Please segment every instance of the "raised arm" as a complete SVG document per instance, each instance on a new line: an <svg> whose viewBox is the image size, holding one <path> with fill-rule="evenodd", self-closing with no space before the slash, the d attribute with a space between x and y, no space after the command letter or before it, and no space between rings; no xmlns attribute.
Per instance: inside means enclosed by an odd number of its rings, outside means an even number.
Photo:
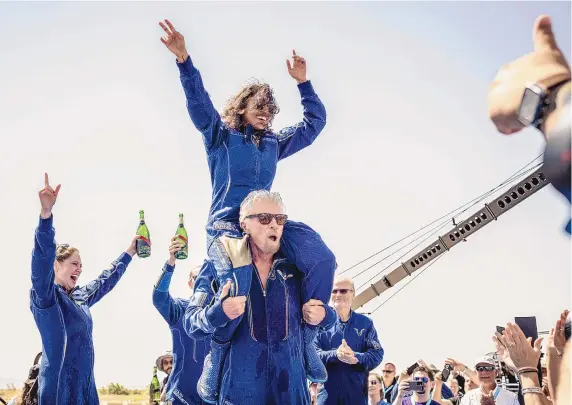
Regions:
<svg viewBox="0 0 572 405"><path fill-rule="evenodd" d="M170 326L176 324L184 315L185 309L178 300L173 299L169 292L170 283L174 272L176 259L174 254L183 247L181 240L176 236L171 239L171 242L169 248L169 258L163 267L161 275L153 291L153 303L155 307Z"/></svg>
<svg viewBox="0 0 572 405"><path fill-rule="evenodd" d="M185 308L181 307L175 299L169 294L169 288L175 266L166 262L163 268L159 279L153 290L153 304L161 315L170 326L176 324L184 314Z"/></svg>
<svg viewBox="0 0 572 405"><path fill-rule="evenodd" d="M32 302L37 308L44 309L50 307L55 303L54 268L54 264L56 256L55 231L53 227L53 220L52 209L57 199L61 185L58 185L55 190L49 185L48 173L45 173L45 186L39 193L41 207L40 220L35 232L35 238L34 249L32 255L31 277L32 281L32 287L31 296Z"/></svg>
<svg viewBox="0 0 572 405"><path fill-rule="evenodd" d="M306 61L293 51L293 64L287 59L287 65L289 73L297 82L303 108L303 120L294 126L287 127L279 131L277 135L279 146L279 160L283 159L312 144L317 137L326 125L326 111L324 106L315 91L310 81L306 80Z"/></svg>
<svg viewBox="0 0 572 405"><path fill-rule="evenodd" d="M182 34L181 35L167 19L164 23L160 22L159 24L166 34L161 40L166 47L177 57L177 63L180 73L180 78L185 94L187 102L187 108L192 121L196 128L202 133L205 146L208 153L214 148L221 145L222 139L222 131L223 125L219 114L214 107L210 98L204 87L200 73L193 64L191 59L186 49L184 38Z"/></svg>
<svg viewBox="0 0 572 405"><path fill-rule="evenodd" d="M112 262L110 267L106 269L94 280L93 280L86 285L75 290L72 293L74 300L86 302L88 306L92 306L112 290L121 278L136 252L136 242L139 236L134 237L129 246L116 260Z"/></svg>
<svg viewBox="0 0 572 405"><path fill-rule="evenodd" d="M229 281L218 294L219 287L216 281L216 276L214 267L211 262L205 261L200 271L196 281L194 292L185 313L183 324L186 333L191 337L198 339L202 339L213 333L216 328L224 326L228 322L244 313L244 303L245 297L237 297L227 298L231 285Z"/></svg>

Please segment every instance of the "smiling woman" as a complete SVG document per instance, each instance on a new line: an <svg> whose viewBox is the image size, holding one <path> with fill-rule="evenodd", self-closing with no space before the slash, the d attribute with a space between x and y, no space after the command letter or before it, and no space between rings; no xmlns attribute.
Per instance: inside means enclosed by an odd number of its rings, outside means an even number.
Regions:
<svg viewBox="0 0 572 405"><path fill-rule="evenodd" d="M59 193L60 185L54 190L49 184L48 174L45 174L45 186L39 193L41 208L40 221L35 233L35 244L32 257L32 287L30 295L30 307L42 339L42 359L38 380L38 395L39 403L49 405L61 404L98 405L99 401L93 374L94 356L90 307L112 290L122 276L136 251L135 246L137 236L132 240L127 250L120 255L118 259L95 280L82 287L77 287L77 283L82 271L82 264L78 249L65 244L56 247L52 210Z"/></svg>
<svg viewBox="0 0 572 405"><path fill-rule="evenodd" d="M56 252L56 260L54 264L55 278L55 282L69 291L75 287L82 271L82 267L81 258L79 254L79 250L66 244L57 245Z"/></svg>

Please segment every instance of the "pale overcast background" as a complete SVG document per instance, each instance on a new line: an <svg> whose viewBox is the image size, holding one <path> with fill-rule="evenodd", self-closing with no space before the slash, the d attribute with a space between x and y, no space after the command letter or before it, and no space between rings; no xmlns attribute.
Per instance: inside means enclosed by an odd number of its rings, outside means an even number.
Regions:
<svg viewBox="0 0 572 405"><path fill-rule="evenodd" d="M217 108L247 80L253 76L272 83L282 110L275 122L275 129L300 121L302 111L296 85L284 65L293 48L308 61L309 75L328 112L328 125L313 146L280 163L274 189L282 193L291 218L306 222L318 230L336 254L342 270L497 185L543 151L542 135L530 129L510 138L497 133L487 117L486 99L488 86L499 66L532 50L532 24L539 13L551 14L558 41L570 61L570 2L324 3L101 3L63 2L59 3L0 3L0 178L1 182L0 239L4 274L1 294L0 385L22 382L41 343L29 308L30 258L39 211L38 191L43 185L43 173L47 170L54 185L62 183L54 221L58 242L69 242L80 249L84 266L82 286L97 275L128 246L138 224L138 210L144 208L153 243L152 257L134 260L115 290L93 308L96 380L99 387L116 381L129 387L142 387L150 382L155 357L171 346L170 329L152 305L151 293L168 253L168 241L175 231L179 212L184 212L191 248L188 260L178 263L171 290L175 296L188 296L187 273L205 257L205 225L212 192L202 139L189 119L174 57L161 43L158 21L168 17L186 38L189 51ZM476 356L492 350L491 336L497 326L518 316L537 316L539 330L550 329L563 309L570 306L570 240L563 232L569 205L549 186L457 247L372 315L387 359L404 368L421 357L441 367L444 358L453 356L470 365ZM383 269L379 265L356 279L358 286ZM387 295L370 304L378 305Z"/></svg>

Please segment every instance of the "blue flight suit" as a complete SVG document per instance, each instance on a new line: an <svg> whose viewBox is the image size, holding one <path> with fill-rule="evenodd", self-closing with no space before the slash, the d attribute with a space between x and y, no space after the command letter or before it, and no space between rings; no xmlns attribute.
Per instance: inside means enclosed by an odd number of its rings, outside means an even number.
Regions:
<svg viewBox="0 0 572 405"><path fill-rule="evenodd" d="M244 314L238 318L238 324L229 345L229 352L224 361L222 381L218 394L218 404L223 405L247 404L252 405L309 405L310 401L303 354L302 311L301 293L303 274L281 254L276 255L265 289L252 262L249 245L246 244L239 249L241 258L229 257L234 265L250 271L252 275L252 282ZM196 281L195 290L185 314L184 327L187 333L194 337L203 338L230 321L223 311L221 301L217 294L220 286L217 281L216 270L213 263L208 261L207 265L203 266ZM326 305L326 315L319 328L331 328L335 320L335 311ZM229 243L235 243L241 240L231 238Z"/></svg>
<svg viewBox="0 0 572 405"><path fill-rule="evenodd" d="M42 339L42 357L38 380L38 391L39 405L61 405L65 404L84 405L98 405L99 401L94 376L94 352L90 308L113 289L124 273L132 258L129 254L123 252L110 268L103 271L99 277L82 287L77 287L68 292L62 287L55 284L54 263L56 259L55 233L52 217L45 219L40 218L39 224L35 232L35 244L32 256L32 286L30 294L30 308Z"/></svg>
<svg viewBox="0 0 572 405"><path fill-rule="evenodd" d="M167 382L166 395L166 401L170 401L174 405L202 405L203 403L197 392L197 383L202 372L204 359L210 347L210 342L208 338L199 340L188 336L183 327L183 319L189 300L180 298L173 298L169 292L169 288L175 267L165 263L161 275L153 292L153 304L168 324L171 330L173 345L173 369Z"/></svg>
<svg viewBox="0 0 572 405"><path fill-rule="evenodd" d="M364 315L351 311L350 316L347 322L342 322L338 316L333 328L319 334L315 342L319 355L326 367L328 374L328 379L318 394L318 405L367 405L367 379L370 371L376 368L383 360L384 351L381 346L372 320ZM347 344L355 353L358 363L353 365L347 364L339 360L336 354L337 349L342 343L342 339L345 339Z"/></svg>

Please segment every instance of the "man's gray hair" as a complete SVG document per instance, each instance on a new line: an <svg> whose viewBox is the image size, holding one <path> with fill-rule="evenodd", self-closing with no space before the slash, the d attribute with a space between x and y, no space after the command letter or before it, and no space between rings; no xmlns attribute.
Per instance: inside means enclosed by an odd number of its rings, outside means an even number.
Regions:
<svg viewBox="0 0 572 405"><path fill-rule="evenodd" d="M259 200L268 200L274 202L280 206L284 212L286 211L284 203L281 196L278 192L272 192L265 190L256 190L251 192L250 192L240 205L239 221L242 222L248 214L249 211L254 203Z"/></svg>
<svg viewBox="0 0 572 405"><path fill-rule="evenodd" d="M350 278L345 276L336 276L334 279L333 283L334 285L341 282L349 282L354 293L355 295L355 285L353 279Z"/></svg>

